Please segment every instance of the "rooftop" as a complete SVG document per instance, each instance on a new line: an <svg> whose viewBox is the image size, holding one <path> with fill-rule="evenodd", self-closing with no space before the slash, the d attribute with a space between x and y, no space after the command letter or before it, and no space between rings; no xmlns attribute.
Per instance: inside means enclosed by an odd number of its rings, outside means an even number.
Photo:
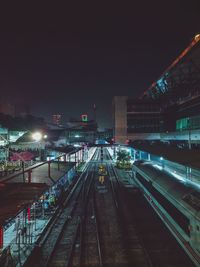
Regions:
<svg viewBox="0 0 200 267"><path fill-rule="evenodd" d="M192 150L187 149L174 147L169 145L162 144L161 142L155 142L151 144L147 142L142 142L142 141L139 143L135 143L134 142L133 147L143 151L145 151L155 155L161 156L166 159L175 162L198 169L200 168L200 154L198 148L197 150L191 149Z"/></svg>
<svg viewBox="0 0 200 267"><path fill-rule="evenodd" d="M13 217L28 204L31 203L43 193L48 187L46 184L42 183L9 183L5 184L1 184L0 191L0 198L1 202L0 209L0 223L2 224L7 220Z"/></svg>

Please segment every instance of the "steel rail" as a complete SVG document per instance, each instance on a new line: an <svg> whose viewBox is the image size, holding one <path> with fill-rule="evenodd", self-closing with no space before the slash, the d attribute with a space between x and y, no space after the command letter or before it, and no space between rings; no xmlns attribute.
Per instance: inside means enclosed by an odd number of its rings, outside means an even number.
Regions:
<svg viewBox="0 0 200 267"><path fill-rule="evenodd" d="M89 163L86 163L86 171L80 175L80 176L74 185L72 189L65 199L62 204L62 206L58 206L53 216L45 228L42 234L37 241L35 245L35 248L32 253L29 257L27 261L28 266L30 266L30 259L35 256L36 251L36 247L37 248L41 251L44 246L44 245L47 241L48 238L51 234L55 225L62 217L64 211L67 207L73 196L76 190L78 190L79 184L84 180L84 176L87 176L88 174ZM64 224L67 222L67 218L64 223L63 221L63 226L64 228ZM49 250L49 258L51 254ZM96 150L94 154L92 157L96 154ZM47 264L42 265L45 266L47 266ZM81 188L79 192L80 194L81 190Z"/></svg>
<svg viewBox="0 0 200 267"><path fill-rule="evenodd" d="M112 163L109 164L108 165L107 163L109 172L111 175L111 171L112 171L114 175L111 176L114 177L116 181L117 187L113 182L112 179L110 179L114 197L114 201L117 202L117 209L119 214L119 205L117 200L118 198L116 191L118 186L119 191L120 189L122 184L121 183L118 175L115 169L115 168ZM137 231L137 227L135 223L133 223L137 232L137 235L146 259L144 260L146 260L149 267L153 267L153 264L149 255L149 254L146 249L141 236L139 232ZM111 159L111 157L109 153L107 150L107 152ZM115 198L116 196L116 200ZM119 217L120 219L120 216Z"/></svg>
<svg viewBox="0 0 200 267"><path fill-rule="evenodd" d="M90 194L94 181L95 169L95 165L92 164L91 170L92 172L91 177L90 179L87 187L84 186L84 187L82 198L83 207L81 216L80 231L80 251L79 255L78 266L81 267L82 265L83 250L83 246L84 232L86 222L85 221L87 216L87 212L89 200Z"/></svg>
<svg viewBox="0 0 200 267"><path fill-rule="evenodd" d="M75 235L71 249L69 258L70 258L66 265L66 267L69 267L73 258L74 251L75 245L78 239L79 238L80 238L79 256L79 266L81 266L81 261L82 247L82 243L83 231L82 233L83 227L83 223L85 216L86 210L89 194L91 187L93 179L94 173L92 172L90 179L88 178L84 181L82 191L82 202L81 200L82 206L82 211L80 215L79 229L78 227L79 232L79 236L78 237L78 232L77 230L77 234ZM93 165L90 168L92 169L89 171L93 171ZM87 184L87 188L86 186Z"/></svg>
<svg viewBox="0 0 200 267"><path fill-rule="evenodd" d="M66 266L70 266L73 256L75 246L77 238L80 231L82 217L80 213L79 219L81 220L78 223L74 232L75 232L69 252L69 256L67 259ZM76 198L76 203L79 197L80 199L80 194L81 192L83 197L84 195L84 193L86 186L85 186L88 182L89 173L91 169L91 167L89 163L87 163L88 165L87 171L86 175L81 175L82 184L79 193ZM66 222L63 226L55 245L54 248L53 252L52 252L50 257L46 266L50 265L50 263L54 257L54 256L56 252L56 248L59 244L59 243L63 236L65 231L67 232L65 229L67 226L68 221L66 221ZM98 153L96 150L92 158L95 158L97 153ZM89 184L88 189L89 187L90 189L91 182L89 182ZM83 205L84 201L81 201L81 206ZM89 188L88 190L87 194L89 193ZM73 216L72 213L71 211L71 216ZM74 208L75 210L75 205ZM92 180L91 178L90 180ZM73 195L73 192L72 193ZM70 225L70 222L69 223Z"/></svg>
<svg viewBox="0 0 200 267"><path fill-rule="evenodd" d="M60 226L61 222L62 224L60 227L60 232L59 232L57 237L52 249L51 250L48 250L48 255L46 259L45 260L45 264L43 261L43 267L48 266L55 252L57 246L62 236L64 229L67 225L69 221L69 217L71 217L76 208L77 203L76 200L79 196L81 192L81 188L80 181L81 181L83 176L85 175L88 176L88 172L85 172L87 173L81 176L80 177L78 183L77 183L75 188L70 193L68 197L64 202L64 206L62 210L60 212L56 219L52 224L50 231L46 234L45 239L42 243L42 248L47 243L49 238L52 239L50 238L54 239L56 234L52 233L53 229L57 222ZM74 205L73 202L71 207L69 212L66 208L69 208L69 201L72 201L72 197L75 197L74 201L73 199ZM75 195L75 190L78 190L76 197ZM52 237L51 238L51 233L54 236ZM80 186L80 188L77 187ZM63 219L63 223L62 221Z"/></svg>
<svg viewBox="0 0 200 267"><path fill-rule="evenodd" d="M97 249L99 265L97 266L101 267L103 266L102 261L102 255L100 242L99 229L97 217L97 214L95 200L95 191L94 189L92 193L91 190L93 186L94 188L94 183L95 173L93 173L93 177L91 178L90 185L85 195L86 195L86 201L83 203L85 204L81 224L80 230L81 230L80 238L81 250L78 267L80 267L85 264L84 263L83 254L83 241L86 234L86 229L88 226L86 228L86 219L88 215L89 211L90 213L92 208L92 213L94 217L95 227L95 233L97 245ZM97 167L95 163L94 170L94 172ZM88 249L86 248L84 248L84 249Z"/></svg>
<svg viewBox="0 0 200 267"><path fill-rule="evenodd" d="M93 207L94 217L96 229L96 233L97 245L99 260L99 265L100 263L99 267L103 267L102 252L100 240L100 236L99 227L97 216L97 208L95 198L95 194L93 194Z"/></svg>

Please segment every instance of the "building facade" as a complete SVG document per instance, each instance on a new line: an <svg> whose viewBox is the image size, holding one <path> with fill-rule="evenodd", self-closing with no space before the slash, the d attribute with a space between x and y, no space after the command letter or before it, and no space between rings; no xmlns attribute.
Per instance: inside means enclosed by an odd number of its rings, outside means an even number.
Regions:
<svg viewBox="0 0 200 267"><path fill-rule="evenodd" d="M132 99L125 96L120 96L114 97L113 104L113 125L115 138L115 142L124 143L129 139L133 140L144 139L154 139L177 140L177 135L179 140L184 140L188 139L188 133L184 132L185 131L189 132L189 138L191 142L200 143L198 140L199 136L196 132L200 127L200 43L200 35L196 35L190 44L174 61L165 71L143 94L139 99ZM179 132L178 135L174 133Z"/></svg>
<svg viewBox="0 0 200 267"><path fill-rule="evenodd" d="M52 116L52 120L53 124L57 125L61 125L61 120L62 116L59 114L53 114Z"/></svg>
<svg viewBox="0 0 200 267"><path fill-rule="evenodd" d="M127 139L127 104L126 106L127 100L127 96L115 96L113 100L112 107L113 105L113 123L114 141L118 143L124 143Z"/></svg>
<svg viewBox="0 0 200 267"><path fill-rule="evenodd" d="M160 108L159 103L149 100L133 99L126 96L115 96L113 100L113 119L114 139L116 143L126 143L130 140L132 141L140 139L159 139L159 133L161 129L162 123Z"/></svg>

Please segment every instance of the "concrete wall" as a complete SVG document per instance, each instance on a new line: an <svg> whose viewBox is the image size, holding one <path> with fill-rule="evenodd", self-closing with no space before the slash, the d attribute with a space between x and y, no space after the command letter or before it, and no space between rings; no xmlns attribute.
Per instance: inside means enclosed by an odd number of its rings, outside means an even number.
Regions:
<svg viewBox="0 0 200 267"><path fill-rule="evenodd" d="M127 96L115 96L113 100L113 120L114 134L115 142L118 143L125 143L127 139L127 106L126 102L127 100Z"/></svg>

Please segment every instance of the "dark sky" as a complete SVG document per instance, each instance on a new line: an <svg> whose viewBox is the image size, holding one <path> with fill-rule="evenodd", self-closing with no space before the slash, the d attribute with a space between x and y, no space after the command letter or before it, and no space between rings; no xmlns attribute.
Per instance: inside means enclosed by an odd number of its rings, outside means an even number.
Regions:
<svg viewBox="0 0 200 267"><path fill-rule="evenodd" d="M170 1L133 1L69 1L74 4L69 5L66 0L62 6L59 1L54 1L52 5L48 2L36 5L34 1L29 1L20 6L21 1L16 1L16 6L12 5L5 7L1 6L0 23L0 98L9 98L13 101L29 101L33 115L44 116L49 121L53 113L61 113L64 118L63 122L71 117L76 117L86 112L92 117L92 105L96 102L97 110L97 117L101 127L109 127L111 120L111 100L113 95L124 95L137 96L147 89L153 81L157 79L164 70L189 43L196 33L200 32L200 0L181 1L177 0Z"/></svg>

